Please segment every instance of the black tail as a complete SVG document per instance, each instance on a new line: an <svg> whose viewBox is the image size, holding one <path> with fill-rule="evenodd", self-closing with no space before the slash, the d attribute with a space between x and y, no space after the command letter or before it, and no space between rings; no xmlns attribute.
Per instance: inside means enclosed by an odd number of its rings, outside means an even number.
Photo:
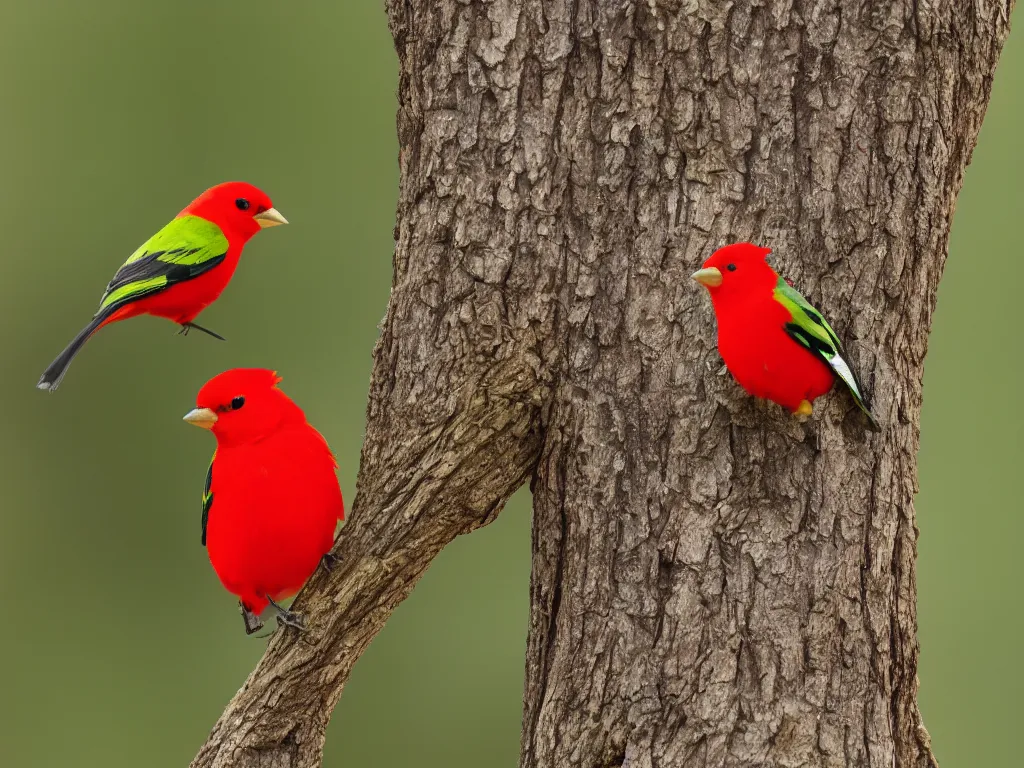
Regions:
<svg viewBox="0 0 1024 768"><path fill-rule="evenodd" d="M72 360L92 334L97 330L107 318L107 313L99 314L86 326L85 326L47 368L43 373L37 385L38 389L52 392L57 389L67 370Z"/></svg>

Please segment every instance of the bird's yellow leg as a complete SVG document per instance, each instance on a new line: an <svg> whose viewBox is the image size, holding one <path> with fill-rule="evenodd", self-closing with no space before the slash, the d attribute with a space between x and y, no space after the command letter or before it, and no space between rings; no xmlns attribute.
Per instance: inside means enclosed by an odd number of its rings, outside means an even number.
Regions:
<svg viewBox="0 0 1024 768"><path fill-rule="evenodd" d="M794 413L794 414L805 418L811 416L813 412L813 408L811 403L805 399L800 404Z"/></svg>

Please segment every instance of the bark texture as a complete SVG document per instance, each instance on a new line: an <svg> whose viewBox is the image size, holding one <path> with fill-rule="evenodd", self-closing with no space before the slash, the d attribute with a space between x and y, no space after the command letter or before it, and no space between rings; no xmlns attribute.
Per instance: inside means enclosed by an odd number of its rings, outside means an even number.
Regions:
<svg viewBox="0 0 1024 768"><path fill-rule="evenodd" d="M312 624L308 634L280 630L191 765L309 768L320 764L326 724L353 664L445 543L492 520L513 491L530 478L534 495L534 552L521 763L522 768L737 766L932 766L934 762L916 704L915 493L922 369L953 208L986 106L1013 0L391 0L387 9L400 61L398 126L401 172L393 291L375 357L357 496L339 548L343 566L315 577L296 603ZM799 425L776 407L747 399L721 368L709 301L687 277L716 246L745 238L774 248L773 263L831 319L869 393L884 431L873 436L844 391L819 399L813 421Z"/></svg>

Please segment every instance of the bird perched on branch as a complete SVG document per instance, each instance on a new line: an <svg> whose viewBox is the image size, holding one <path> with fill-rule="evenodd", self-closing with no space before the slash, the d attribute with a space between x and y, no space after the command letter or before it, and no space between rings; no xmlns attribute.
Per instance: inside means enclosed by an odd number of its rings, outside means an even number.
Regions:
<svg viewBox="0 0 1024 768"><path fill-rule="evenodd" d="M277 602L296 593L322 561L328 570L334 559L330 554L337 522L344 519L343 499L336 475L337 463L322 435L307 422L304 413L277 385L280 379L274 371L263 369L231 369L207 381L198 394L195 408L183 417L186 422L212 431L218 444L207 474L202 511L202 539L214 569L226 589L238 597L248 635L262 626L259 616L269 604L275 608L282 623L303 629L302 616L282 608Z"/></svg>
<svg viewBox="0 0 1024 768"><path fill-rule="evenodd" d="M872 429L878 429L857 378L842 356L838 337L819 312L790 284L778 275L765 260L771 250L749 243L738 243L718 249L691 278L708 288L718 325L718 348L727 368L742 388L752 395L770 400L803 417L811 416L813 401L830 390L837 376L846 385L858 407L866 414Z"/></svg>
<svg viewBox="0 0 1024 768"><path fill-rule="evenodd" d="M167 318L181 325L185 335L191 327L223 340L221 336L194 323L195 316L217 299L232 277L245 244L259 229L288 223L272 205L270 198L258 188L242 182L227 182L208 189L133 253L116 273L106 288L95 316L45 370L37 384L39 389L55 392L74 357L89 338L104 325L143 314Z"/></svg>

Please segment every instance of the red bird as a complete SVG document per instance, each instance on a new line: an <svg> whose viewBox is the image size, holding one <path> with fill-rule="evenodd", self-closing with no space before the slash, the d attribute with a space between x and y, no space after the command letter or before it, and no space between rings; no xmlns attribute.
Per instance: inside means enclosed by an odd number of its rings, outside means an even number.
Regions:
<svg viewBox="0 0 1024 768"><path fill-rule="evenodd" d="M258 617L269 604L277 610L280 622L302 629L302 617L279 606L277 601L295 594L322 561L329 570L336 523L344 518L343 500L336 474L337 463L322 435L308 423L302 410L276 386L280 380L275 371L263 369L232 369L215 376L200 389L195 407L183 420L212 431L218 443L206 478L202 517L202 542L207 548L212 565L225 588L239 599L248 635L263 626Z"/></svg>
<svg viewBox="0 0 1024 768"><path fill-rule="evenodd" d="M790 283L779 276L765 260L771 250L749 243L738 243L718 249L692 277L707 288L711 297L718 325L718 348L727 368L743 389L753 396L769 399L802 416L810 416L814 399L829 391L837 377L845 383L859 408L866 414L874 430L878 426L867 405L856 377L842 356L838 337L822 316Z"/></svg>
<svg viewBox="0 0 1024 768"><path fill-rule="evenodd" d="M69 344L42 374L37 387L51 392L56 390L73 358L92 335L105 325L142 314L164 317L182 325L182 334L193 327L218 338L224 338L192 322L202 310L217 299L232 277L245 244L259 229L287 223L266 194L250 184L230 181L208 189L131 255L110 281L92 320Z"/></svg>

